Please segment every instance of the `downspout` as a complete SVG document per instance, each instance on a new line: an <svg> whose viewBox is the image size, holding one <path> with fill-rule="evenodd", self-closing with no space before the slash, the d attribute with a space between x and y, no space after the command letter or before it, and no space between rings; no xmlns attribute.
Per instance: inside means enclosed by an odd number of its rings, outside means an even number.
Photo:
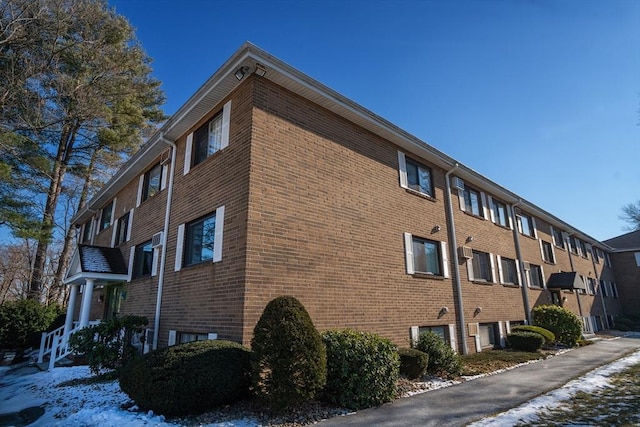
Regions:
<svg viewBox="0 0 640 427"><path fill-rule="evenodd" d="M592 244L591 249L592 247L592 255L591 257L594 270L595 277L597 288L601 287L600 286L599 280L599 276L595 261L593 254L594 250L597 250L597 248L594 248ZM602 304L603 310L605 317L605 321L607 328L609 328L613 325L609 325L609 320L605 303L604 298L601 291L600 293L599 291L600 299ZM594 285L594 292L596 291L596 287ZM605 262L604 258L602 262Z"/></svg>
<svg viewBox="0 0 640 427"><path fill-rule="evenodd" d="M156 350L158 345L160 316L164 282L167 248L167 242L169 227L169 223L172 199L174 176L177 151L177 147L175 143L168 140L164 137L164 133L161 133L160 140L170 146L172 151L170 172L169 173L169 180L167 188L167 193L166 208L162 244L162 250L160 264L160 269L158 277L158 286L156 306L154 320L153 344L152 349Z"/></svg>
<svg viewBox="0 0 640 427"><path fill-rule="evenodd" d="M575 292L578 305L579 312L580 318L583 323L583 330L584 328L584 321L582 308L579 294L579 290L574 290ZM573 262L569 241L567 241L567 245L569 257L570 265L572 272L576 272L575 269ZM568 237L572 236L574 234L575 230L570 230L572 231L567 234L567 240L569 240Z"/></svg>
<svg viewBox="0 0 640 427"><path fill-rule="evenodd" d="M451 270L455 277L455 288L458 295L457 301L457 310L459 314L459 326L461 337L462 350L463 354L468 354L468 349L466 340L464 308L459 270L459 262L457 248L457 242L454 217L452 203L450 179L450 174L457 170L459 166L456 162L454 167L445 174L447 203L447 212L450 236L450 251L452 255L454 268Z"/></svg>
<svg viewBox="0 0 640 427"><path fill-rule="evenodd" d="M509 209L512 221L514 239L519 266L521 289L527 324L532 325L531 310L529 303L523 259L521 250L518 227L514 208L523 202L520 198L516 203L509 205Z"/></svg>

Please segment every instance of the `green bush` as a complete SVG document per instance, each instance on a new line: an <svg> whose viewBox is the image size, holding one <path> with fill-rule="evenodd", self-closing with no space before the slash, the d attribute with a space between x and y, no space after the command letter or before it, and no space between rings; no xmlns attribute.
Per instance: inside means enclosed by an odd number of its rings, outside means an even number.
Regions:
<svg viewBox="0 0 640 427"><path fill-rule="evenodd" d="M360 332L348 329L340 331L328 331L323 334L323 339L327 350L327 382L325 390L325 397L332 403L354 410L376 406L389 401L395 397L400 362L397 347L388 340L372 333Z"/></svg>
<svg viewBox="0 0 640 427"><path fill-rule="evenodd" d="M582 333L582 322L574 313L564 308L554 305L544 305L533 308L533 323L554 333L557 341L568 346L574 346L581 337Z"/></svg>
<svg viewBox="0 0 640 427"><path fill-rule="evenodd" d="M543 336L545 345L549 345L554 343L556 339L554 333L544 328L538 326L526 325L521 325L510 328L513 333L524 331L537 333Z"/></svg>
<svg viewBox="0 0 640 427"><path fill-rule="evenodd" d="M459 376L462 372L462 363L458 354L443 340L441 336L431 331L427 331L420 334L415 348L429 355L429 364L427 369L428 373L449 376Z"/></svg>
<svg viewBox="0 0 640 427"><path fill-rule="evenodd" d="M400 366L399 370L400 374L410 379L417 379L422 377L427 370L429 357L426 353L412 348L400 348L398 351L400 359Z"/></svg>
<svg viewBox="0 0 640 427"><path fill-rule="evenodd" d="M62 312L62 308L56 305L45 306L37 301L29 299L14 301L7 301L0 305L0 347L17 350L15 361L20 361L24 350L29 347L39 345L40 341L40 333L47 330L49 327Z"/></svg>
<svg viewBox="0 0 640 427"><path fill-rule="evenodd" d="M133 333L141 333L148 322L147 317L133 316L129 315L118 318L113 318L96 325L82 329L71 336L69 343L72 351L86 355L90 369L95 375L99 374L102 370L119 369L135 356L137 350L132 344Z"/></svg>
<svg viewBox="0 0 640 427"><path fill-rule="evenodd" d="M121 389L143 410L150 410L166 416L174 416L200 413L224 404L232 403L249 395L250 379L250 351L235 342L220 340L192 342L160 349L133 359L121 370L119 380Z"/></svg>
<svg viewBox="0 0 640 427"><path fill-rule="evenodd" d="M624 332L629 331L640 331L640 316L632 314L628 314L616 317L614 323L613 327L616 329Z"/></svg>
<svg viewBox="0 0 640 427"><path fill-rule="evenodd" d="M272 411L279 412L314 398L324 385L326 380L326 353L321 338L304 306L292 296L282 296L270 301L254 329L254 335L251 342L252 352L251 362L252 370L252 381L255 393Z"/></svg>
<svg viewBox="0 0 640 427"><path fill-rule="evenodd" d="M507 339L512 348L519 351L534 352L538 351L541 348L545 341L545 338L540 334L536 332L529 332L524 330L509 334Z"/></svg>

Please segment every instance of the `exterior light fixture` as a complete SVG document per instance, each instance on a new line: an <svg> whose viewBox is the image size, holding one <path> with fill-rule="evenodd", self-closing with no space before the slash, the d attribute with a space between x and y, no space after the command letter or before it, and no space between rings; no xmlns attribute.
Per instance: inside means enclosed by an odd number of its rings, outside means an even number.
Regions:
<svg viewBox="0 0 640 427"><path fill-rule="evenodd" d="M440 318L447 314L449 311L448 307L442 307L439 312L438 318Z"/></svg>
<svg viewBox="0 0 640 427"><path fill-rule="evenodd" d="M432 234L440 231L441 230L441 226L437 225L435 225L432 229Z"/></svg>
<svg viewBox="0 0 640 427"><path fill-rule="evenodd" d="M473 241L474 240L473 236L468 236L466 239L466 243L469 243Z"/></svg>
<svg viewBox="0 0 640 427"><path fill-rule="evenodd" d="M249 68L245 66L241 67L234 73L234 74L237 79L239 81L243 79L247 72L248 72Z"/></svg>
<svg viewBox="0 0 640 427"><path fill-rule="evenodd" d="M258 63L256 63L256 67L254 73L260 77L264 77L266 73L267 72L265 67Z"/></svg>

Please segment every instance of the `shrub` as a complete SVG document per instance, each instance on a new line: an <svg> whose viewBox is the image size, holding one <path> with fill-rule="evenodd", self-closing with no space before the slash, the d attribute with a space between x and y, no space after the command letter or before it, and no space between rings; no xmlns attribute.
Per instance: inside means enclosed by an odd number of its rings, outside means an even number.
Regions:
<svg viewBox="0 0 640 427"><path fill-rule="evenodd" d="M508 335L508 341L512 348L516 350L530 352L535 352L539 350L545 342L545 338L537 332L519 331Z"/></svg>
<svg viewBox="0 0 640 427"><path fill-rule="evenodd" d="M321 338L304 306L292 296L282 296L271 301L266 307L254 330L254 335L251 343L252 351L251 363L252 369L252 381L255 393L271 410L278 412L313 398L324 386L326 379L326 353Z"/></svg>
<svg viewBox="0 0 640 427"><path fill-rule="evenodd" d="M533 323L537 326L543 327L554 333L557 340L561 343L570 346L574 346L581 337L582 333L582 324L579 318L572 312L564 308L554 305L544 305L533 308Z"/></svg>
<svg viewBox="0 0 640 427"><path fill-rule="evenodd" d="M512 332L519 332L524 331L537 333L543 336L545 345L549 345L554 343L556 339L554 333L544 328L538 326L526 325L520 325L512 328L511 329Z"/></svg>
<svg viewBox="0 0 640 427"><path fill-rule="evenodd" d="M88 363L92 372L97 375L103 370L118 369L125 365L136 354L137 350L132 344L133 333L141 333L143 328L148 324L148 318L130 315L119 318L113 318L96 325L82 329L71 336L69 343L72 350L77 353L86 354Z"/></svg>
<svg viewBox="0 0 640 427"><path fill-rule="evenodd" d="M234 402L249 395L250 382L250 351L235 342L220 340L192 342L160 349L131 360L121 371L119 379L121 389L142 409L169 416L201 413L221 405Z"/></svg>
<svg viewBox="0 0 640 427"><path fill-rule="evenodd" d="M397 347L389 340L372 333L360 332L348 329L340 331L328 331L323 334L323 338L327 351L327 382L325 390L325 396L330 402L353 410L376 406L389 401L395 397L400 362Z"/></svg>
<svg viewBox="0 0 640 427"><path fill-rule="evenodd" d="M416 345L416 349L428 354L429 360L429 364L427 370L429 373L449 376L459 376L462 372L462 364L459 355L437 334L431 331L427 331L420 334Z"/></svg>
<svg viewBox="0 0 640 427"><path fill-rule="evenodd" d="M0 347L9 348L17 350L15 361L20 361L24 350L30 346L38 345L40 342L40 333L46 330L62 312L62 308L56 305L45 306L37 301L29 299L13 301L4 302L0 307Z"/></svg>
<svg viewBox="0 0 640 427"><path fill-rule="evenodd" d="M427 370L429 357L426 353L412 348L400 348L398 351L400 359L400 366L399 370L400 374L405 376L410 379L417 379L423 376Z"/></svg>
<svg viewBox="0 0 640 427"><path fill-rule="evenodd" d="M640 316L632 314L624 314L626 315L619 316L615 318L615 329L622 331L640 331Z"/></svg>

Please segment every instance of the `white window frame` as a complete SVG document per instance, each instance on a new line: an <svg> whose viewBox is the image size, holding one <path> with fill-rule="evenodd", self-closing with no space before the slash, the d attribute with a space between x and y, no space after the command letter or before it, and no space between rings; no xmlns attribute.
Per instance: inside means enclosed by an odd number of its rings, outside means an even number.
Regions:
<svg viewBox="0 0 640 427"><path fill-rule="evenodd" d="M222 132L220 149L215 152L223 151L229 144L229 139L230 117L232 100L230 100L224 104L222 111ZM183 175L188 174L193 166L193 146L194 132L187 135L185 149L185 153ZM210 118L203 126L208 126L211 121L218 117L218 113ZM196 131L201 128L199 127Z"/></svg>
<svg viewBox="0 0 640 427"><path fill-rule="evenodd" d="M476 252L480 252L488 255L490 273L491 277L489 281L483 278L475 278L475 270L473 266L473 259L467 259L466 264L467 265L468 279L471 281L491 283L496 283L496 276L494 259L494 255L491 253L480 251L473 251ZM475 253L474 258L475 260Z"/></svg>
<svg viewBox="0 0 640 427"><path fill-rule="evenodd" d="M223 253L224 224L225 210L225 205L218 207L215 211L215 218L214 245L212 263L216 263L222 261ZM185 237L186 226L191 223L184 223L179 225L177 232L176 255L174 267L174 271L180 271L184 265ZM191 265L200 265L200 263Z"/></svg>
<svg viewBox="0 0 640 427"><path fill-rule="evenodd" d="M405 259L406 271L408 275L421 274L426 274L431 275L431 273L421 272L416 272L413 257L413 235L410 233L404 232ZM439 243L440 259L442 274L442 276L434 275L434 277L440 277L449 278L448 247L446 242L440 241L440 242L428 239L422 239L424 240L428 240L435 243Z"/></svg>
<svg viewBox="0 0 640 427"><path fill-rule="evenodd" d="M398 160L399 170L400 186L405 189L414 192L418 193L430 198L435 198L435 189L434 180L433 169L422 163L411 158L410 161L424 168L429 171L430 181L430 190L432 194L426 193L409 187L408 180L407 165L407 161L405 153L398 151Z"/></svg>

